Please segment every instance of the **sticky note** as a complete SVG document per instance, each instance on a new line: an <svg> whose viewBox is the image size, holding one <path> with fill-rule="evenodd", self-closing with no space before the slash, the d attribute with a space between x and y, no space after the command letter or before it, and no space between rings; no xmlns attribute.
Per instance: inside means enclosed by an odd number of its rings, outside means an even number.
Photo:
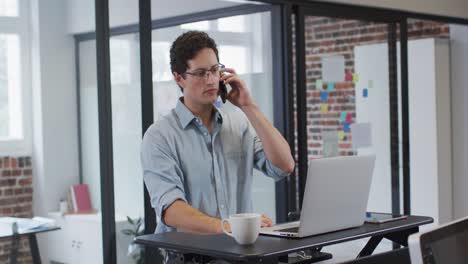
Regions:
<svg viewBox="0 0 468 264"><path fill-rule="evenodd" d="M335 84L332 82L328 82L328 88L327 86L329 92L334 91L335 87Z"/></svg>
<svg viewBox="0 0 468 264"><path fill-rule="evenodd" d="M366 88L364 88L362 92L364 98L367 98L368 96L368 89Z"/></svg>
<svg viewBox="0 0 468 264"><path fill-rule="evenodd" d="M348 112L346 116L346 122L348 123L352 123L352 114Z"/></svg>
<svg viewBox="0 0 468 264"><path fill-rule="evenodd" d="M350 123L346 122L344 123L343 124L343 132L349 132L350 130Z"/></svg>
<svg viewBox="0 0 468 264"><path fill-rule="evenodd" d="M339 147L338 138L338 131L322 131L323 149L323 157L329 157L338 156L339 152L338 151Z"/></svg>
<svg viewBox="0 0 468 264"><path fill-rule="evenodd" d="M328 100L328 92L326 91L321 91L321 101L323 102Z"/></svg>
<svg viewBox="0 0 468 264"><path fill-rule="evenodd" d="M356 83L359 81L359 76L356 72L354 75L353 73L353 82Z"/></svg>
<svg viewBox="0 0 468 264"><path fill-rule="evenodd" d="M350 126L352 138L352 146L355 150L359 148L368 147L372 146L371 124L369 123L355 123Z"/></svg>
<svg viewBox="0 0 468 264"><path fill-rule="evenodd" d="M322 103L321 106L321 111L322 113L326 113L328 110L328 104L326 103Z"/></svg>
<svg viewBox="0 0 468 264"><path fill-rule="evenodd" d="M322 68L322 77L323 81L330 82L342 82L345 78L345 59L343 55L332 55L330 56L324 56L321 58Z"/></svg>
<svg viewBox="0 0 468 264"><path fill-rule="evenodd" d="M345 81L352 81L352 76L351 72L347 71L345 75Z"/></svg>
<svg viewBox="0 0 468 264"><path fill-rule="evenodd" d="M368 88L373 88L373 80L369 80L368 83Z"/></svg>
<svg viewBox="0 0 468 264"><path fill-rule="evenodd" d="M222 105L221 100L220 102L219 100L215 102L215 106L218 108L220 108Z"/></svg>
<svg viewBox="0 0 468 264"><path fill-rule="evenodd" d="M344 138L344 132L343 131L339 131L338 134L338 138L339 140L343 140Z"/></svg>
<svg viewBox="0 0 468 264"><path fill-rule="evenodd" d="M323 87L323 83L321 79L317 79L315 82L315 86L317 90L318 88L320 91Z"/></svg>
<svg viewBox="0 0 468 264"><path fill-rule="evenodd" d="M340 114L339 120L340 122L344 122L346 120L347 112L346 111L342 111Z"/></svg>

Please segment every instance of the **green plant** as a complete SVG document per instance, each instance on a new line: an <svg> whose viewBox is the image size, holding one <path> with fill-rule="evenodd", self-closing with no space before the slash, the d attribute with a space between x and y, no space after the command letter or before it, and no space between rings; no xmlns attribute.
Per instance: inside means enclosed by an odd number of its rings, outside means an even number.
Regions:
<svg viewBox="0 0 468 264"><path fill-rule="evenodd" d="M144 249L142 246L135 244L133 239L136 237L144 234L144 229L142 225L142 218L140 217L137 219L132 219L128 216L127 215L127 220L128 222L131 226L131 228L121 230L122 233L128 236L132 236L132 241L130 243L128 247L128 251L127 255L132 257L132 258L136 264L143 264L144 262Z"/></svg>

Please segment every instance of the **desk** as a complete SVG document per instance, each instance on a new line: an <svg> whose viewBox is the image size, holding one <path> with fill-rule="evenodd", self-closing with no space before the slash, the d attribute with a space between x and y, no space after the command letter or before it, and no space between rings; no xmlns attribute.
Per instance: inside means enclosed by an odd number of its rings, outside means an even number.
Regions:
<svg viewBox="0 0 468 264"><path fill-rule="evenodd" d="M21 236L28 236L29 242L32 258L34 264L40 264L41 260L38 246L36 236L37 233L49 232L50 231L59 230L59 227L44 227L38 228L31 230L20 232L16 235L12 234L11 226L6 227L2 226L0 229L0 239L6 239L11 238L13 239L13 243L18 242ZM16 259L16 255L12 252L11 257ZM12 250L13 251L13 247Z"/></svg>
<svg viewBox="0 0 468 264"><path fill-rule="evenodd" d="M363 238L372 237L359 254L358 257L366 256L371 254L384 237L403 246L407 246L407 238L411 234L419 231L419 226L433 222L433 218L420 216L410 216L406 219L382 224L365 224L359 227L298 239L283 238L260 235L255 244L248 246L243 246L239 245L230 237L224 234L216 235L200 235L178 232L171 232L159 234L152 234L140 236L135 239L135 243L149 247L160 248L177 251L184 254L193 254L222 259L232 262L239 263L277 263L287 258L287 254L307 249L324 247L330 245Z"/></svg>

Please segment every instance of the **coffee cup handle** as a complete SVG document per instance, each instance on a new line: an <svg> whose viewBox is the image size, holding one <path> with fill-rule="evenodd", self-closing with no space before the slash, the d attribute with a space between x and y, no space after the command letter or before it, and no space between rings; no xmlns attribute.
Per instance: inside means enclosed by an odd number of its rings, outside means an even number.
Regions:
<svg viewBox="0 0 468 264"><path fill-rule="evenodd" d="M226 219L222 219L221 222L221 227L224 233L229 236L233 237L233 235L231 233L227 232L224 226L224 222L227 222L229 225L229 221Z"/></svg>

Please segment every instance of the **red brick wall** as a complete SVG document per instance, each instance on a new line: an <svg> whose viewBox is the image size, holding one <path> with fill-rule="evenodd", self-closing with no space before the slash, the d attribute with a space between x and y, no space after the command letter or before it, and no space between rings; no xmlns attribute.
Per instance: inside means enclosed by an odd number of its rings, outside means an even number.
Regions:
<svg viewBox="0 0 468 264"><path fill-rule="evenodd" d="M33 216L32 207L32 197L33 193L32 182L32 174L31 157L0 157L0 216L31 217ZM32 263L27 238L22 238L20 249L18 253L18 263ZM8 263L8 258L10 251L11 239L0 239L0 263Z"/></svg>
<svg viewBox="0 0 468 264"><path fill-rule="evenodd" d="M353 81L346 81L335 84L335 91L328 93L328 113L321 113L320 89L315 88L315 79L321 79L321 56L341 54L345 59L345 70L354 73L354 46L387 42L387 25L351 20L308 16L305 21L306 41L306 74L307 96L307 108L308 146L309 158L322 157L322 143L321 134L322 130L333 130L338 131L342 130L342 124L339 120L340 111L351 112L354 121L356 107L354 98L355 90ZM408 33L409 39L436 37L449 38L449 24L413 20L408 23ZM345 133L344 139L339 141L339 147L340 155L348 155L353 154L351 147L350 133Z"/></svg>

